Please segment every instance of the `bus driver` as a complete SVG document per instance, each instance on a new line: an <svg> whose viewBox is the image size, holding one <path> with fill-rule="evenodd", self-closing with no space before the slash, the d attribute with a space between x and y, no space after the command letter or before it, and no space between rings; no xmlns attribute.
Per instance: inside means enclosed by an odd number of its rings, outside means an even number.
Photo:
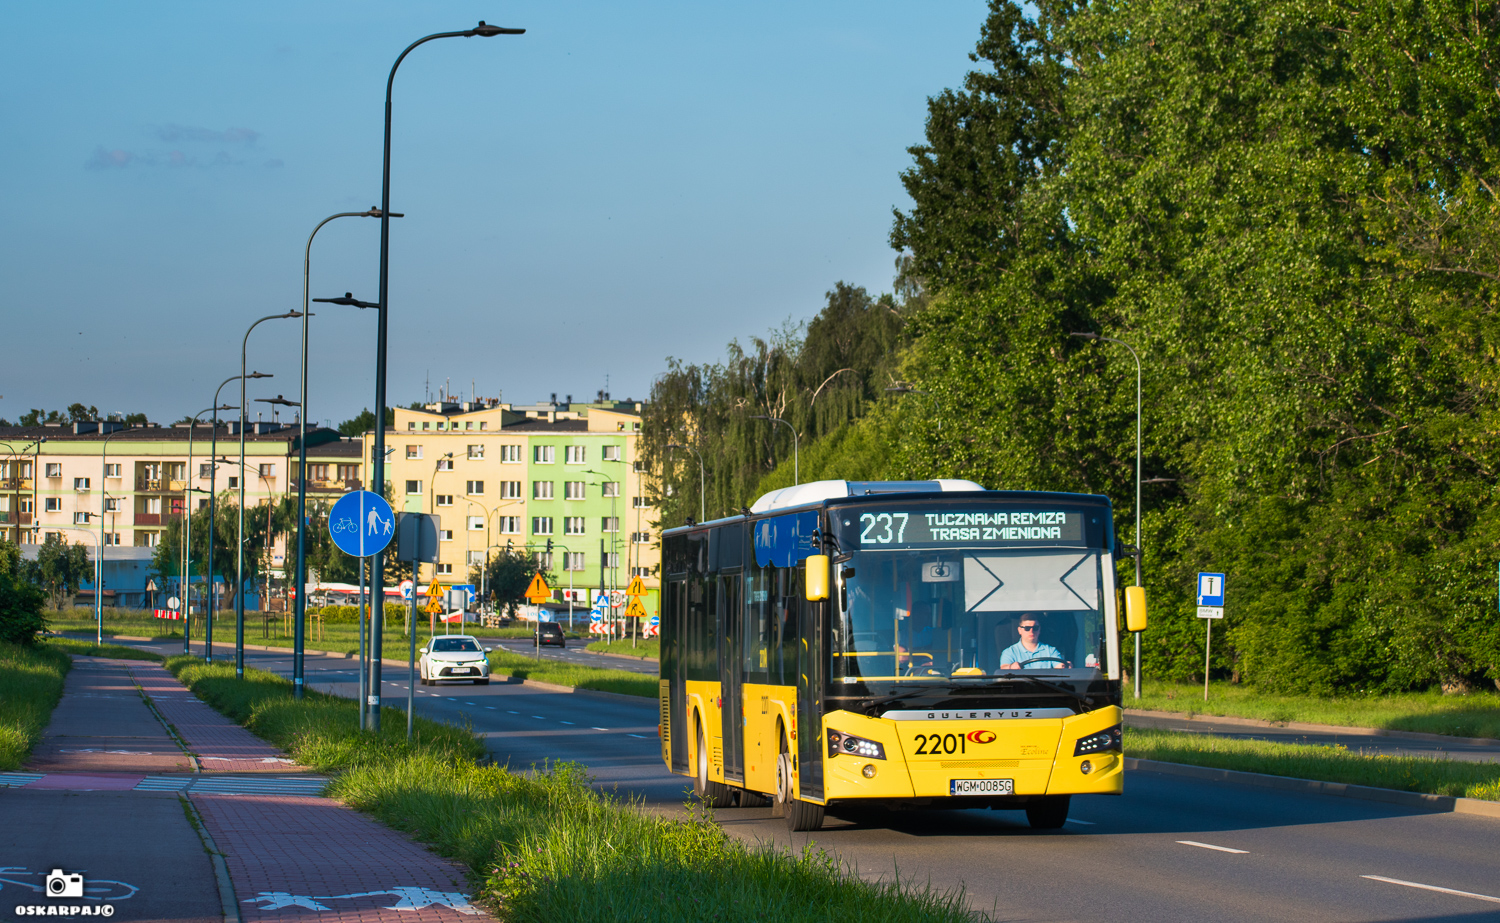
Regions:
<svg viewBox="0 0 1500 923"><path fill-rule="evenodd" d="M1019 641L1004 650L1001 654L1001 669L1046 668L1068 668L1072 665L1064 659L1060 651L1054 647L1040 642L1040 625L1034 613L1024 613L1021 618L1018 627Z"/></svg>

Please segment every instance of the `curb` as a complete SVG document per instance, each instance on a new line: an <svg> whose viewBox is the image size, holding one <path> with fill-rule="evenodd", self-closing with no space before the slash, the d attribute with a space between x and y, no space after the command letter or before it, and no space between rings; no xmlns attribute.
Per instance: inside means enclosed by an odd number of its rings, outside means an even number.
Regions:
<svg viewBox="0 0 1500 923"><path fill-rule="evenodd" d="M191 810L194 820L194 825L209 855L214 872L221 905L221 910L225 923L241 923L241 917L237 899L224 856L215 843L197 807L188 797L179 795L183 803Z"/></svg>
<svg viewBox="0 0 1500 923"><path fill-rule="evenodd" d="M1316 794L1370 801L1442 813L1468 814L1500 819L1500 803L1463 797L1442 796L1343 783L1328 782L1127 757L1123 761L1125 770L1149 771L1213 782L1223 782L1309 794Z"/></svg>
<svg viewBox="0 0 1500 923"><path fill-rule="evenodd" d="M1351 726L1328 725L1294 722L1275 722L1237 717L1128 709L1124 709L1125 716L1249 727L1276 728L1313 732L1418 740L1433 742L1460 742L1474 745L1500 747L1500 739L1460 737L1451 735Z"/></svg>

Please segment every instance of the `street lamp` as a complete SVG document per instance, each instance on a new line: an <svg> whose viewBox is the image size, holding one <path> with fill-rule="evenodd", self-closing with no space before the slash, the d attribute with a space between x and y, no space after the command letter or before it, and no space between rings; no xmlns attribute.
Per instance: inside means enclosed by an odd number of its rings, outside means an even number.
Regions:
<svg viewBox="0 0 1500 923"><path fill-rule="evenodd" d="M222 405L204 409L193 416L190 421L187 460L185 472L187 488L184 492L185 507L182 567L185 589L183 594L184 642L184 655L190 654L191 573L191 495L196 489L192 487L193 442L196 425L199 418L205 413L234 409L231 405ZM211 562L212 548L210 543L208 557ZM210 422L216 432L217 420ZM211 598L212 587L210 583L208 590ZM210 520L210 536L212 527L212 514ZM211 471L217 466L211 465Z"/></svg>
<svg viewBox="0 0 1500 923"><path fill-rule="evenodd" d="M212 662L212 639L214 608L213 565L214 536L216 516L216 473L219 462L213 461L210 470L210 504L206 584L208 596L205 638L205 662ZM218 407L220 391L231 381L240 380L242 385L242 400L239 407L243 408L243 381L247 378L255 379L274 377L269 373L256 372L226 378L216 390L212 406ZM217 458L217 439L218 421L215 415L211 432L211 458Z"/></svg>
<svg viewBox="0 0 1500 923"><path fill-rule="evenodd" d="M1137 366L1136 465L1135 531L1136 545L1134 553L1135 569L1135 586L1141 586L1143 543L1141 532L1141 421L1142 414L1141 389L1142 372L1139 356L1133 347L1121 340L1087 332L1072 332L1070 336L1090 340L1110 342L1123 346L1130 352ZM1137 700L1141 697L1141 648L1140 631L1135 634L1134 659L1134 695Z"/></svg>
<svg viewBox="0 0 1500 923"><path fill-rule="evenodd" d="M372 480L377 486L377 492L384 483L384 468L387 344L390 194L390 173L392 121L392 92L395 75L404 58L418 46L436 39L452 37L491 37L504 34L523 34L525 30L492 26L481 20L474 29L428 35L412 43L397 57L388 76L385 106L381 214L377 343L375 377L375 432L373 446ZM377 610L376 621L372 626L372 684L370 693L374 701L372 730L379 733L379 693L382 611ZM371 578L372 598L383 600L383 561L378 556L373 563Z"/></svg>
<svg viewBox="0 0 1500 923"><path fill-rule="evenodd" d="M100 497L99 558L96 568L97 577L95 586L96 618L98 625L98 643L102 643L102 599L104 568L103 555L106 515L107 493L105 484L107 468L107 444L116 432L107 433L101 445L101 480L99 489Z"/></svg>
<svg viewBox="0 0 1500 923"><path fill-rule="evenodd" d="M304 647L306 543L306 529L307 409L309 334L309 299L310 253L313 240L323 226L335 219L345 217L381 217L381 210L373 206L368 211L359 213L337 213L324 219L313 229L306 244L304 260L303 315L300 373L299 449L296 564L294 577L295 585L293 676L294 698L301 699L304 693ZM403 217L398 213L392 217Z"/></svg>
<svg viewBox="0 0 1500 923"><path fill-rule="evenodd" d="M237 582L235 594L236 606L236 677L242 679L244 672L244 610L243 587L244 543L244 477L239 476L238 513ZM242 369L240 381L239 457L243 469L245 455L245 432L247 421L247 412L245 388L245 374L248 336L260 324L268 320L300 318L304 317L304 312L291 311L280 314L262 317L250 325L242 340Z"/></svg>
<svg viewBox="0 0 1500 923"><path fill-rule="evenodd" d="M686 449L693 452L698 458L700 469L700 523L706 520L706 484L704 463L700 452L694 446L678 443L671 443L666 446L667 450L680 449Z"/></svg>
<svg viewBox="0 0 1500 923"><path fill-rule="evenodd" d="M787 425L793 436L794 442L794 486L800 483L800 473L798 455L798 434L792 424L783 419L767 415L754 415L749 419L760 420L764 420Z"/></svg>

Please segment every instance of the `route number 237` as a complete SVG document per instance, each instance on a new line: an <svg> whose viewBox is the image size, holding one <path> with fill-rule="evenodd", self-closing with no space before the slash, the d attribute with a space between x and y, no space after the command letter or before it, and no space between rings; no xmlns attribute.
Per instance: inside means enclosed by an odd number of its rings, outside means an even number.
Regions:
<svg viewBox="0 0 1500 923"><path fill-rule="evenodd" d="M864 513L860 518L863 529L860 539L861 544L886 544L902 542L909 517L909 513L884 513L878 514Z"/></svg>

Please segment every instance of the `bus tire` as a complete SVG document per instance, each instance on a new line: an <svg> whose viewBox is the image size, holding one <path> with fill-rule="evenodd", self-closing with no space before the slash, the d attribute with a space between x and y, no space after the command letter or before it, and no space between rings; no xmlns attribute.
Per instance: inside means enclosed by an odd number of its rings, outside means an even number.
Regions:
<svg viewBox="0 0 1500 923"><path fill-rule="evenodd" d="M694 776L694 792L703 804L709 807L719 808L731 806L733 799L733 789L721 783L709 780L708 775L708 756L701 720L695 720L696 732L696 770Z"/></svg>
<svg viewBox="0 0 1500 923"><path fill-rule="evenodd" d="M772 803L772 798L765 794L758 792L754 792L747 789L739 792L739 806L743 808L762 808L768 806Z"/></svg>
<svg viewBox="0 0 1500 923"><path fill-rule="evenodd" d="M797 798L791 782L792 769L791 754L785 750L778 756L777 769L778 787L775 806L778 814L784 815L789 832L815 831L821 828L824 818L824 806L802 801Z"/></svg>
<svg viewBox="0 0 1500 923"><path fill-rule="evenodd" d="M1035 829L1060 829L1065 823L1069 812L1070 795L1043 797L1027 805L1025 809L1029 825Z"/></svg>

